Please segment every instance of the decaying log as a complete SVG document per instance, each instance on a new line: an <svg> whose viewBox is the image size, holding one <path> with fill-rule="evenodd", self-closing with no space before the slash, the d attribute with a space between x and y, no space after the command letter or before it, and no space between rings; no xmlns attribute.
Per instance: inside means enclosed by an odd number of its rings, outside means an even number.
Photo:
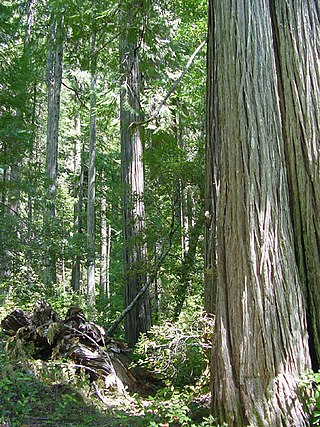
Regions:
<svg viewBox="0 0 320 427"><path fill-rule="evenodd" d="M24 327L29 325L31 321L31 314L21 309L15 309L12 313L2 320L1 325L2 328L5 334L10 336L14 336L20 328Z"/></svg>
<svg viewBox="0 0 320 427"><path fill-rule="evenodd" d="M70 307L64 319L59 319L49 303L39 300L35 305L33 312L29 313L19 309L15 310L2 320L1 325L5 334L10 336L7 343L7 351L9 355L17 358L26 356L44 360L66 358L74 362L75 366L84 370L89 376L92 382L103 380L103 390L112 387L125 395L125 389L132 391L149 390L155 385L146 383L144 376L139 375L129 368L130 360L126 343L109 338L101 326L87 320L81 309L77 307ZM100 399L103 394L101 390L97 394Z"/></svg>

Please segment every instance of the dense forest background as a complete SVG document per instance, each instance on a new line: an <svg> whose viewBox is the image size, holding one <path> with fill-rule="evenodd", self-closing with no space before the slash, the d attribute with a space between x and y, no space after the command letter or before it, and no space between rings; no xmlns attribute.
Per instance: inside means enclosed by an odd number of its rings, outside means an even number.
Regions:
<svg viewBox="0 0 320 427"><path fill-rule="evenodd" d="M126 259L123 248L133 251L134 245L143 247L143 273L139 279L141 288L148 276L153 275L149 291L153 321L178 317L187 297L192 296L201 306L203 258L203 231L198 219L203 210L205 49L199 52L190 68L169 97L165 98L179 78L194 51L206 37L206 8L204 2L121 3L85 2L4 2L1 6L1 87L1 261L0 276L2 304L30 303L41 296L63 302L76 298L87 303L103 323L111 323L124 308ZM132 188L121 171L127 161L125 147L133 144L130 138L138 130L143 150L138 156L138 167L142 172L140 193ZM127 236L126 227L133 227L137 219L124 216L123 199L129 191L144 204L142 218L143 225L137 237ZM135 108L129 98L119 99L122 90L137 91L136 115L140 120L153 119L131 130L129 137L121 135L120 128L131 124L122 112ZM139 66L134 82L129 82L125 61L135 53ZM161 260L169 245L170 253ZM91 284L92 264L94 279Z"/></svg>

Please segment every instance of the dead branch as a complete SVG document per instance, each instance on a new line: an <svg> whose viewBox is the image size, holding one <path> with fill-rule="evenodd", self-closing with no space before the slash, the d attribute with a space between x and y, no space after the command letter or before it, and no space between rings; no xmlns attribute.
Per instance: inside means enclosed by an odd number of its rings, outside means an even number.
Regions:
<svg viewBox="0 0 320 427"><path fill-rule="evenodd" d="M204 40L196 49L191 56L188 61L184 69L179 76L163 99L159 104L155 112L147 119L140 121L136 121L132 122L129 126L131 128L149 123L157 118L161 110L166 103L170 96L173 94L177 87L180 83L190 67L194 59L199 52L204 46L208 40Z"/></svg>

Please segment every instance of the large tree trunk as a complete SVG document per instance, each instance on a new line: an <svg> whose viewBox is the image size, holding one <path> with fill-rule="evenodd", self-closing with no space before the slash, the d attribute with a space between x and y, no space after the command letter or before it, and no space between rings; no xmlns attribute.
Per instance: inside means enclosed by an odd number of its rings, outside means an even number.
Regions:
<svg viewBox="0 0 320 427"><path fill-rule="evenodd" d="M320 134L319 126L320 108L320 91L319 82L320 70L319 45L320 41L319 20L319 3L314 0L307 1L297 0L279 3L274 0L270 1L272 22L274 30L274 40L279 79L278 83L283 124L283 137L284 141L290 192L290 204L294 230L295 248L300 277L303 284L307 306L309 337L309 343L314 370L319 369L320 353L320 325L318 312L320 305L320 223L319 219L320 205L320 176L319 172Z"/></svg>
<svg viewBox="0 0 320 427"><path fill-rule="evenodd" d="M215 311L216 319L212 363L212 385L214 413L231 427L248 425L271 426L308 426L309 422L303 399L298 390L298 377L310 366L304 298L295 258L294 243L290 213L280 107L278 97L277 73L269 6L262 1L218 2L210 1L208 64L208 87L207 198L207 286L212 289L209 307Z"/></svg>
<svg viewBox="0 0 320 427"><path fill-rule="evenodd" d="M129 127L131 123L140 121L140 87L138 31L132 24L132 17L123 16L121 20L123 26L120 44L120 57L123 76L120 101L121 141L122 174L123 192L123 222L124 246L125 306L129 305L146 281L146 246L144 240L145 214L143 197L144 189L143 147L139 127ZM151 327L151 314L148 289L127 316L125 324L126 339L130 345L135 344L141 332L145 332Z"/></svg>
<svg viewBox="0 0 320 427"><path fill-rule="evenodd" d="M63 19L61 14L53 12L51 17L47 66L48 109L47 130L46 161L46 168L45 172L46 182L46 204L44 216L44 228L46 241L45 262L44 281L47 286L52 287L57 280L56 263L56 255L53 242L54 238L54 234L52 230L56 213L57 178L58 164L58 140L60 107L60 99L62 76L63 42L63 36L62 32L63 24Z"/></svg>

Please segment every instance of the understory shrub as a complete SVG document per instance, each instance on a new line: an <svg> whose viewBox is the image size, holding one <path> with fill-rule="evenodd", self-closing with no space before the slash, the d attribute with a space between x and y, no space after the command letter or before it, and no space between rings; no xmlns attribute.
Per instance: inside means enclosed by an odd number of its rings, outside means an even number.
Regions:
<svg viewBox="0 0 320 427"><path fill-rule="evenodd" d="M158 325L152 327L148 334L143 334L136 346L134 354L134 358L136 365L145 367L152 371L169 385L173 385L179 387L197 383L205 371L207 364L207 350L208 345L204 341L208 324L204 316L201 308L194 298L188 302L188 307L181 313L177 322L165 321Z"/></svg>

